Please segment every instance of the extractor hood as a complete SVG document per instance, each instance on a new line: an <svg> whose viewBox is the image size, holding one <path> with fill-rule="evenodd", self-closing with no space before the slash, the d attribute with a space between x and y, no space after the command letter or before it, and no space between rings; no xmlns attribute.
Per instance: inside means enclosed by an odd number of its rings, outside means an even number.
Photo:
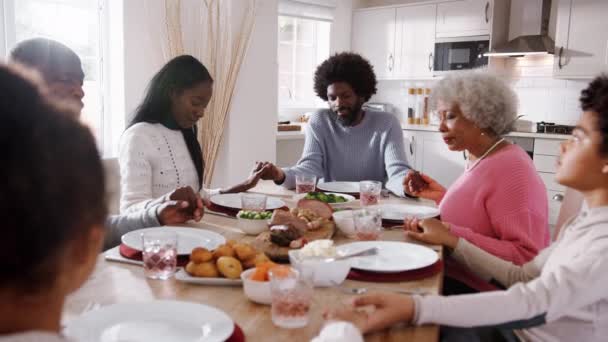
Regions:
<svg viewBox="0 0 608 342"><path fill-rule="evenodd" d="M510 27L510 33L520 30L513 39L504 44L499 45L491 51L485 54L485 56L504 57L516 57L528 55L535 55L554 54L555 45L554 40L550 37L548 33L551 11L551 0L512 0L511 4ZM523 32L535 34L520 34Z"/></svg>

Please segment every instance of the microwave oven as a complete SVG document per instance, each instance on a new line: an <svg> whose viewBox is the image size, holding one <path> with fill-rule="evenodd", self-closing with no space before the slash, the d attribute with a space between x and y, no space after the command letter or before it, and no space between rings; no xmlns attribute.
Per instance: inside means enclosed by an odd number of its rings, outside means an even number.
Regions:
<svg viewBox="0 0 608 342"><path fill-rule="evenodd" d="M488 66L488 57L483 55L489 51L489 36L474 36L472 37L444 38L438 38L435 43L434 60L434 74L440 74L451 71L460 70L471 69Z"/></svg>

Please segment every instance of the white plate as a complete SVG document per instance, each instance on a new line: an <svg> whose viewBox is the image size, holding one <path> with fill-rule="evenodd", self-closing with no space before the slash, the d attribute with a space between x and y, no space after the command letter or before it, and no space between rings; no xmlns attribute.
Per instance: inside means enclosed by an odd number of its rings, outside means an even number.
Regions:
<svg viewBox="0 0 608 342"><path fill-rule="evenodd" d="M430 218L435 217L439 215L439 210L438 208L420 205L404 204L379 204L381 205L373 206L381 210L382 214L382 219L386 220L397 221L403 221L407 217L414 217L420 219Z"/></svg>
<svg viewBox="0 0 608 342"><path fill-rule="evenodd" d="M243 281L239 278L240 279L214 278L194 277L188 274L184 269L180 269L175 275L176 280L188 283L204 285L219 285L226 286L224 285L235 286L241 286Z"/></svg>
<svg viewBox="0 0 608 342"><path fill-rule="evenodd" d="M333 194L335 195L344 197L346 200L346 202L334 203L328 203L331 207L336 208L347 207L351 206L356 199L355 197L347 194L341 193L326 192L326 194ZM302 193L304 194L298 194L295 196L295 200L298 201L306 196L308 194Z"/></svg>
<svg viewBox="0 0 608 342"><path fill-rule="evenodd" d="M150 301L152 302L124 303L111 305L87 312L69 322L64 332L69 338L80 341L116 342L122 341L137 342L141 341L152 342L168 341L195 342L201 341L212 342L223 342L232 335L234 328L234 323L231 318L222 311L203 304L174 301Z"/></svg>
<svg viewBox="0 0 608 342"><path fill-rule="evenodd" d="M357 269L382 273L389 273L413 270L423 268L434 264L438 259L437 253L431 249L420 245L402 242L386 241L361 241L338 246L338 250L342 253L349 254L376 246L379 250L378 255L353 258L351 266Z"/></svg>
<svg viewBox="0 0 608 342"><path fill-rule="evenodd" d="M235 194L220 194L212 196L210 199L211 202L217 205L229 208L238 209L242 209L241 200L241 196L240 192ZM266 209L271 210L277 209L285 206L285 203L281 200L277 198L268 196L267 198Z"/></svg>
<svg viewBox="0 0 608 342"><path fill-rule="evenodd" d="M185 255L190 254L195 247L203 247L212 250L226 242L224 237L217 233L208 230L191 228L164 226L166 227L158 227L135 230L123 235L121 239L122 243L133 249L138 250L142 250L142 241L141 234L148 232L167 231L169 230L177 233L178 237L178 255Z"/></svg>
<svg viewBox="0 0 608 342"><path fill-rule="evenodd" d="M324 183L319 183L316 187L320 190L326 192L347 193L351 194L360 192L359 186L359 182L328 182Z"/></svg>

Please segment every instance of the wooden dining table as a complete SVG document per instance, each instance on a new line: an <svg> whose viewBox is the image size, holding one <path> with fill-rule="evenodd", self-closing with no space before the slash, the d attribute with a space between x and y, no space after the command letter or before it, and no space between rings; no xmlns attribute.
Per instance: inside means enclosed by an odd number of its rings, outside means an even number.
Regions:
<svg viewBox="0 0 608 342"><path fill-rule="evenodd" d="M224 311L241 327L248 342L263 341L309 341L319 333L324 323L322 314L325 309L341 305L354 296L345 289L364 287L377 292L401 290L410 290L427 294L440 294L442 287L443 271L424 279L412 281L384 283L347 280L339 287L315 288L309 323L305 328L285 329L277 327L271 321L270 306L253 303L245 297L241 286L214 286L191 284L178 281L173 278L164 281L146 279L142 266L106 261L102 252L99 258L95 270L88 281L78 290L68 297L64 310L64 323L90 309L117 303L143 302L157 300L174 300L198 303L209 305ZM366 341L438 341L439 330L437 325L411 326L400 324L384 331L364 336ZM210 230L220 234L228 240L250 242L255 238L244 234L237 228L236 219L216 214L206 213L200 222L190 222L184 226ZM290 207L296 204L292 199L294 193L279 187L270 182L262 182L250 192L257 192L282 198ZM405 239L402 229L385 229L379 240L415 242ZM406 203L422 205L433 205L420 200L392 197L380 199L384 203ZM338 245L354 241L337 232L334 237L334 242ZM443 250L440 246L429 246L438 253L441 259Z"/></svg>

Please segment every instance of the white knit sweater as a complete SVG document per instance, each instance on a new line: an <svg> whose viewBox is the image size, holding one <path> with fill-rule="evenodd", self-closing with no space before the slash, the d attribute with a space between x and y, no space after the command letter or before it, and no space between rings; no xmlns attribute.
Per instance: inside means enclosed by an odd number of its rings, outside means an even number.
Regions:
<svg viewBox="0 0 608 342"><path fill-rule="evenodd" d="M122 214L147 208L155 200L169 193L178 187L189 186L196 191L200 191L197 173L181 131L168 129L161 124L137 123L126 130L121 138L119 158L121 178L121 191L120 210Z"/></svg>

